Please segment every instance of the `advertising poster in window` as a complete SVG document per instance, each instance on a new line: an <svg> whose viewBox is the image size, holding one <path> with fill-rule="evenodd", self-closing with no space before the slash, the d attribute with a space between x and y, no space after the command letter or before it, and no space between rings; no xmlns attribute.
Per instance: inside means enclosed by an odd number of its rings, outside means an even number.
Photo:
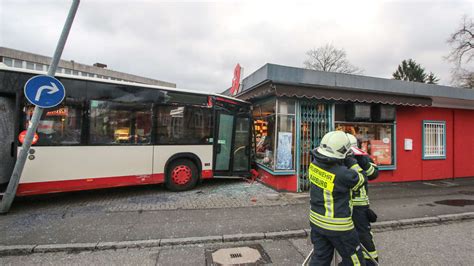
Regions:
<svg viewBox="0 0 474 266"><path fill-rule="evenodd" d="M292 133L290 132L278 132L278 141L277 152L276 169L283 170L288 170L293 168L292 165Z"/></svg>
<svg viewBox="0 0 474 266"><path fill-rule="evenodd" d="M390 142L388 138L386 138L382 140L370 140L371 152L372 157L377 165L389 165L392 163L391 152L391 146Z"/></svg>

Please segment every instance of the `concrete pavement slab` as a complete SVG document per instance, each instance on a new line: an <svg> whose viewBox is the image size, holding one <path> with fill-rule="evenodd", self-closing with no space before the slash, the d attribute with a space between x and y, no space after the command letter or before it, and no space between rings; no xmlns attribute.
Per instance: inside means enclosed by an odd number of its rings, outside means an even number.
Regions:
<svg viewBox="0 0 474 266"><path fill-rule="evenodd" d="M35 253L25 257L19 256L0 257L0 265L59 265L57 266L68 265L78 266L87 265L95 265L99 266L108 265L137 265L152 266L156 265L158 254L158 250L148 249L121 249L90 252L92 251L70 253L66 252L46 253Z"/></svg>
<svg viewBox="0 0 474 266"><path fill-rule="evenodd" d="M306 257L311 251L313 247L309 237L305 238L293 239L289 239L289 240L302 256L306 258Z"/></svg>
<svg viewBox="0 0 474 266"><path fill-rule="evenodd" d="M156 265L162 266L191 265L205 265L205 255L203 247L177 247L170 249L161 249L157 260Z"/></svg>
<svg viewBox="0 0 474 266"><path fill-rule="evenodd" d="M262 242L262 246L263 248L269 256L271 260L273 265L299 265L304 259L303 255L302 255L290 241L286 240L280 241L274 241Z"/></svg>

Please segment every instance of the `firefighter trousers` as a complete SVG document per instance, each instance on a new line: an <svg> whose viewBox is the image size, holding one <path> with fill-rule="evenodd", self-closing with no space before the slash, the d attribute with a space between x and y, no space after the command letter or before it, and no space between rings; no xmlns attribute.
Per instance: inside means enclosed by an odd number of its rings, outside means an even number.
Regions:
<svg viewBox="0 0 474 266"><path fill-rule="evenodd" d="M355 229L343 232L339 232L335 235L326 233L318 227L311 223L311 241L314 247L314 252L311 258L309 265L314 266L330 266L334 253L334 249L336 249L342 258L342 262L338 265L366 265L363 257L357 232Z"/></svg>
<svg viewBox="0 0 474 266"><path fill-rule="evenodd" d="M353 206L353 213L352 218L356 229L359 236L360 242L367 250L370 253L368 254L363 250L363 256L366 261L366 265L370 266L375 265L370 259L369 255L377 261L378 261L378 256L373 237L371 230L371 226L368 217L367 212L370 206Z"/></svg>

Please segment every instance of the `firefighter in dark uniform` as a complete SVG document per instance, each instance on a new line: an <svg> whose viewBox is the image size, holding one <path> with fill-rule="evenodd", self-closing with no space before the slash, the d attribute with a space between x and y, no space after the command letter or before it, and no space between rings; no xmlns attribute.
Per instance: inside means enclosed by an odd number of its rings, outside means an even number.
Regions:
<svg viewBox="0 0 474 266"><path fill-rule="evenodd" d="M354 157L348 156L351 147L347 134L341 131L333 131L328 133L322 138L320 146L312 152L314 159L309 168L311 207L310 213L311 239L314 246L313 253L309 265L330 265L335 248L342 257L342 265L365 265L358 236L353 224L351 199L352 193L364 185L367 181L365 174Z"/></svg>
<svg viewBox="0 0 474 266"><path fill-rule="evenodd" d="M373 211L369 207L368 184L366 183L353 193L352 203L353 205L353 222L358 233L361 244L366 248L369 254L363 250L363 255L367 265L376 265L372 262L371 257L377 261L378 261L378 256L373 239L370 222L375 222L377 217ZM353 155L356 159L359 165L366 173L368 180L375 180L378 176L378 167L368 155ZM358 143L356 137L350 134L347 134L349 138L352 147L358 148Z"/></svg>

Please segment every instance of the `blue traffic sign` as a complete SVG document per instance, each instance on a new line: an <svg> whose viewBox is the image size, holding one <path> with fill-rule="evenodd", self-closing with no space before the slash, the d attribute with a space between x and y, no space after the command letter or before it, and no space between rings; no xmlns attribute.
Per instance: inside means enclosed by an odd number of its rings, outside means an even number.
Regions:
<svg viewBox="0 0 474 266"><path fill-rule="evenodd" d="M39 75L31 78L27 81L24 87L24 93L29 102L39 107L46 108L50 108L56 106L62 102L65 96L65 89L63 85L60 81L53 77L45 75Z"/></svg>

